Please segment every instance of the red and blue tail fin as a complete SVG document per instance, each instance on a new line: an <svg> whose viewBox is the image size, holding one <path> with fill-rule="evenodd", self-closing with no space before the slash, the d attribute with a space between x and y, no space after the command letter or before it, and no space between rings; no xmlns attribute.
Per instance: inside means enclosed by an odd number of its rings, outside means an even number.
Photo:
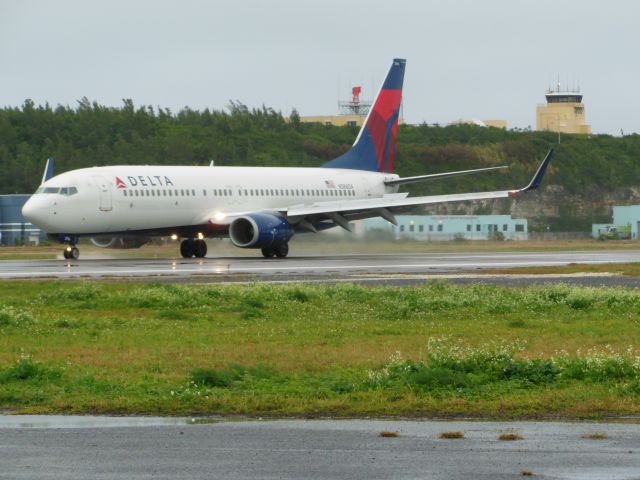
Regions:
<svg viewBox="0 0 640 480"><path fill-rule="evenodd" d="M392 65L367 117L351 149L341 156L321 166L329 168L339 168L383 172L392 172L395 155L395 150L401 101L402 97L402 90L406 59L394 59Z"/></svg>

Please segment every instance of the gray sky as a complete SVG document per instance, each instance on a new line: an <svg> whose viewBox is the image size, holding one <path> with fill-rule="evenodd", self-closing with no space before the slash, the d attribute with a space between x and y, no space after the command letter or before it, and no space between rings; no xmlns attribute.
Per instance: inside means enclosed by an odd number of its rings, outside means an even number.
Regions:
<svg viewBox="0 0 640 480"><path fill-rule="evenodd" d="M640 3L632 0L532 0L379 1L315 0L213 1L119 0L0 0L0 106L19 106L28 97L39 103L74 105L83 95L102 104L120 106L122 98L132 98L135 104L169 107L175 112L186 105L194 109L225 107L232 98L253 107L269 106L288 114L294 106L302 115L335 114L338 96L348 100L352 85L362 84L364 97L370 97L382 80L394 56L407 58L404 94L404 117L408 123L448 123L457 119L507 119L509 128L535 126L535 104L544 102L545 89L556 84L558 74L563 85L579 84L584 95L587 119L596 133L640 132L640 67L637 50L640 45Z"/></svg>

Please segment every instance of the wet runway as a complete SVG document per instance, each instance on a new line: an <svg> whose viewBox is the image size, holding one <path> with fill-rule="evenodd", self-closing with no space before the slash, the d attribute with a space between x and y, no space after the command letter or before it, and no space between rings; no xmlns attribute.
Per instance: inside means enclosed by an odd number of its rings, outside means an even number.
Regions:
<svg viewBox="0 0 640 480"><path fill-rule="evenodd" d="M265 259L261 257L225 257L198 259L127 258L111 259L98 259L84 258L75 261L61 260L9 260L0 262L0 279L38 279L55 278L60 279L103 278L150 279L156 281L234 282L243 281L345 281L397 283L423 281L436 274L441 278L469 278L485 269L537 266L557 266L572 263L590 264L640 262L640 251L619 251L552 252L464 253L392 254L328 256L292 256L286 259ZM602 283L612 283L605 278Z"/></svg>
<svg viewBox="0 0 640 480"><path fill-rule="evenodd" d="M334 479L341 478L364 479L494 479L521 478L528 473L543 479L640 479L640 437L637 425L604 423L423 421L381 420L336 420L224 421L207 424L193 424L187 419L109 419L90 417L71 417L56 421L55 417L21 417L8 425L4 420L13 417L0 417L0 479L7 479L190 479ZM441 432L463 432L465 438L454 440L439 439ZM504 432L518 434L523 439L514 441L499 441L498 436ZM399 432L396 438L384 438L379 435L383 431ZM593 439L584 437L598 432L605 438Z"/></svg>

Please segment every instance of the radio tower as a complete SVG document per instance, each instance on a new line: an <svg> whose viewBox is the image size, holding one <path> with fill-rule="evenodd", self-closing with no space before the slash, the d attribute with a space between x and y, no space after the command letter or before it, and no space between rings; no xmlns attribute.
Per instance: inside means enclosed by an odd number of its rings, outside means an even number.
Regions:
<svg viewBox="0 0 640 480"><path fill-rule="evenodd" d="M366 116L368 113L372 105L372 101L364 101L360 100L361 86L354 86L352 89L352 97L350 101L338 101L339 115L351 115Z"/></svg>

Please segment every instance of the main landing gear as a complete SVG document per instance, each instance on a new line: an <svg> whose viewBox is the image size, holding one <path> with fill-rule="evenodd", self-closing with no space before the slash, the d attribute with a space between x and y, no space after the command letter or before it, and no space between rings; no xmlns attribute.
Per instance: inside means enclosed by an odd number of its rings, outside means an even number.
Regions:
<svg viewBox="0 0 640 480"><path fill-rule="evenodd" d="M183 258L190 258L195 256L197 258L204 258L207 253L207 246L205 240L201 239L186 239L181 242L180 247L180 253Z"/></svg>
<svg viewBox="0 0 640 480"><path fill-rule="evenodd" d="M64 250L63 253L64 258L70 260L75 260L79 258L79 249L74 245L67 245Z"/></svg>
<svg viewBox="0 0 640 480"><path fill-rule="evenodd" d="M283 258L287 257L289 250L288 243L284 242L277 245L273 247L266 247L261 249L262 255L266 258L273 258L274 256L279 258Z"/></svg>

